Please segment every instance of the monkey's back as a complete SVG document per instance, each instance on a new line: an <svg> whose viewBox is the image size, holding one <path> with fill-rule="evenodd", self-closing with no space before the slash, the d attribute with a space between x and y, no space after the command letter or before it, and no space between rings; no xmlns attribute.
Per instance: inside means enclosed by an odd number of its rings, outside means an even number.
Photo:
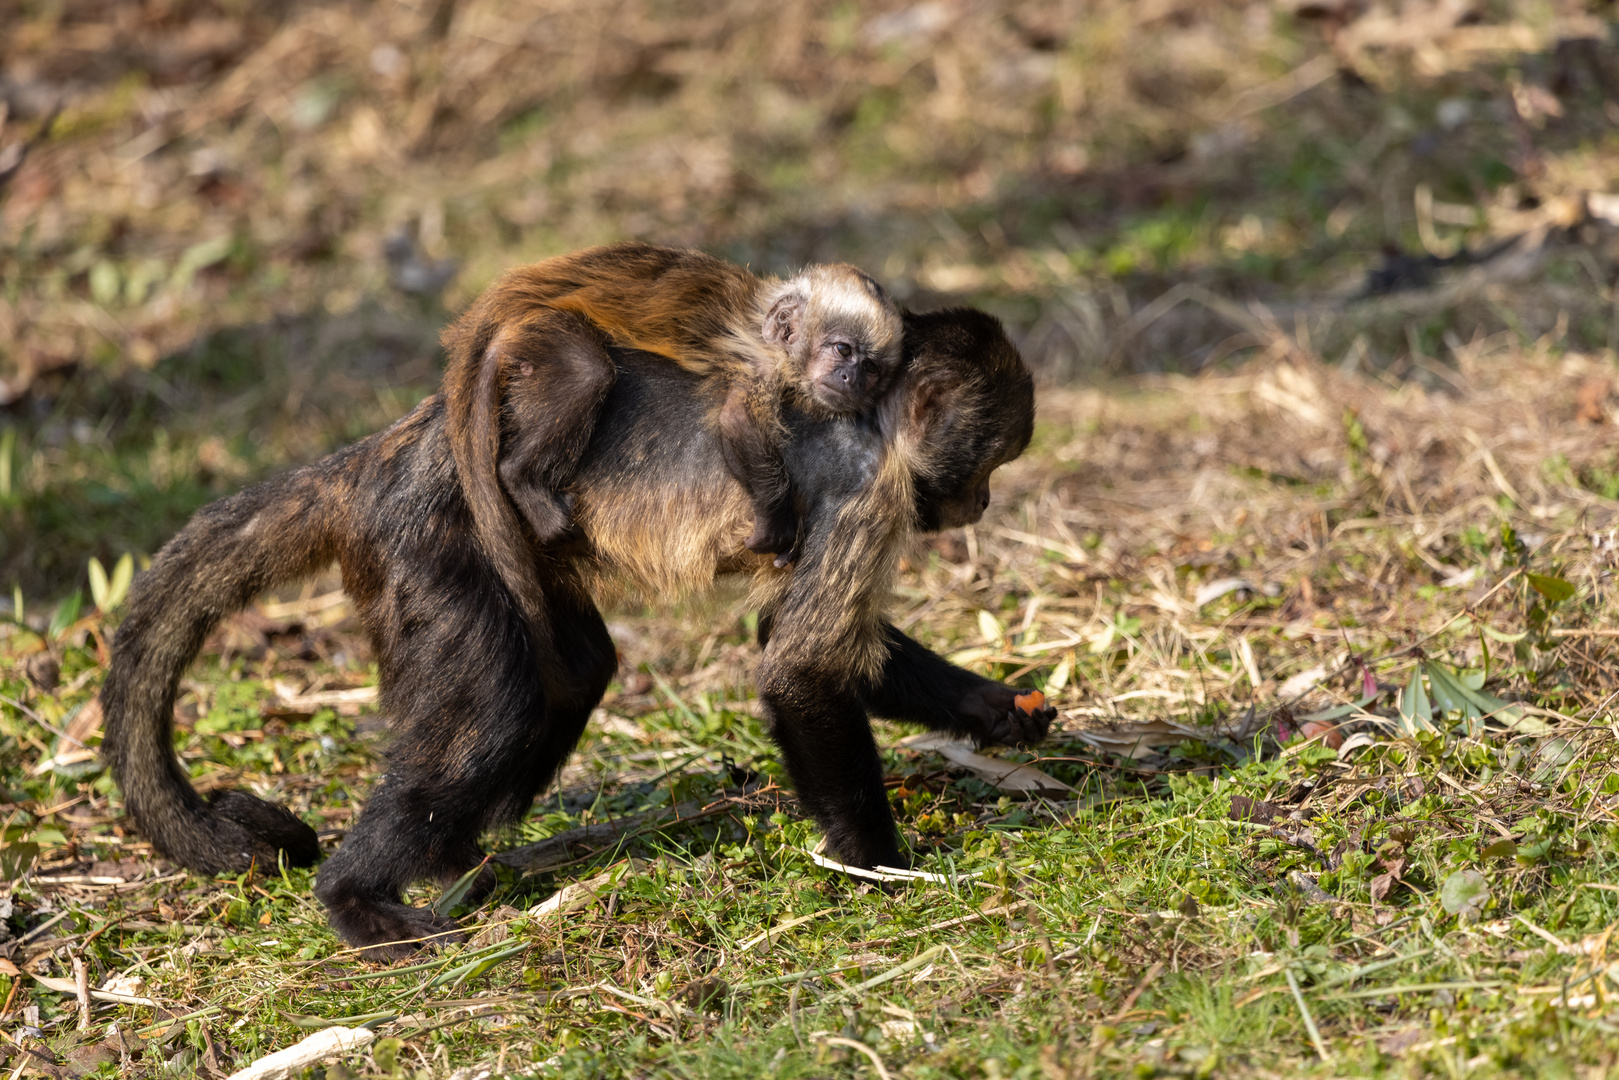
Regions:
<svg viewBox="0 0 1619 1080"><path fill-rule="evenodd" d="M769 564L770 559L749 554L741 543L751 527L751 509L745 493L724 469L716 467L719 437L713 419L714 407L699 376L642 351L613 349L618 378L608 398L573 485L577 495L576 522L588 540L588 557L580 560L598 587L627 584L649 598L682 596L707 588L718 573L752 570Z"/></svg>
<svg viewBox="0 0 1619 1080"><path fill-rule="evenodd" d="M765 347L755 331L764 312L758 309L768 282L735 265L699 251L624 242L554 257L510 271L485 294L504 308L483 313L483 319L519 317L525 307L543 306L582 314L619 346L659 354L699 373L706 373L717 363L736 363Z"/></svg>

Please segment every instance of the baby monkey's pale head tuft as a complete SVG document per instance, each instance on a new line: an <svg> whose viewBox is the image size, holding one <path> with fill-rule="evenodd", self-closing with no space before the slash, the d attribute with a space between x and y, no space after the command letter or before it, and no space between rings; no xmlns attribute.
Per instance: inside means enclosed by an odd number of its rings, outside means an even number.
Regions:
<svg viewBox="0 0 1619 1080"><path fill-rule="evenodd" d="M901 362L903 325L900 314L881 286L856 266L841 264L814 264L781 286L764 319L762 337L786 350L788 375L806 399L837 415L862 412L887 390Z"/></svg>

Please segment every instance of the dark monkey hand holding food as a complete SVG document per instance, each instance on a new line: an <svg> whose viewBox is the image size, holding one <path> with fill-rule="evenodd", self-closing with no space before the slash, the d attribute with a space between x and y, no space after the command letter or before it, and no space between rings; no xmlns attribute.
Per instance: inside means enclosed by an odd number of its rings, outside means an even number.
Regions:
<svg viewBox="0 0 1619 1080"><path fill-rule="evenodd" d="M336 563L378 660L381 706L394 731L386 769L336 854L321 868L315 888L340 936L380 957L406 955L420 938L454 930L448 919L401 902L402 888L419 880L452 881L480 862L479 834L519 818L564 762L617 668L614 648L592 597L619 581L657 598L703 589L720 573L752 573L760 604L759 699L801 799L841 858L858 865L902 863L867 717L869 711L1001 744L1041 739L1053 713L1014 707L1016 690L952 666L895 629L881 614L900 547L913 530L931 531L977 520L987 504L989 474L1022 451L1032 431L1033 383L995 319L963 310L905 316L900 368L873 408L853 416L827 416L789 397L781 408L783 461L802 504L800 561L784 570L742 545L755 519L750 498L725 466L718 415L731 391L725 375L611 343L611 326L583 321L557 329L607 351L610 385L578 407L594 411L567 483L572 523L555 542L505 552L527 569L529 595L521 596L476 520L474 483L507 499L505 460L527 433L496 425L488 476L467 477L456 455L451 394L431 397L383 433L201 509L136 581L102 697L107 719L104 746L134 822L160 853L195 871L240 873L252 864L312 864L320 856L313 831L288 811L239 791L199 797L173 753L172 716L179 680L213 626L266 590ZM509 307L503 319L581 317L539 304Z"/></svg>

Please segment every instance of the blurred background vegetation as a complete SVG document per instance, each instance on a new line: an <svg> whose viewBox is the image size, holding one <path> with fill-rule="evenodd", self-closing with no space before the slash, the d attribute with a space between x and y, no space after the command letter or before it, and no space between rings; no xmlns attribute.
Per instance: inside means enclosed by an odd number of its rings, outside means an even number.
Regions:
<svg viewBox="0 0 1619 1080"><path fill-rule="evenodd" d="M1619 330L1619 60L1610 4L1539 0L1215 2L1200 0L853 3L812 0L354 0L11 0L0 13L0 582L49 599L81 586L87 558L153 551L199 505L285 464L309 460L393 420L437 385L439 327L504 266L623 237L702 247L775 273L821 258L862 263L913 307L969 301L1002 315L1048 382L1239 364L1277 344L1366 376L1445 389L1456 349L1502 333L1586 355L1609 370ZM1571 401L1606 439L1610 383Z"/></svg>

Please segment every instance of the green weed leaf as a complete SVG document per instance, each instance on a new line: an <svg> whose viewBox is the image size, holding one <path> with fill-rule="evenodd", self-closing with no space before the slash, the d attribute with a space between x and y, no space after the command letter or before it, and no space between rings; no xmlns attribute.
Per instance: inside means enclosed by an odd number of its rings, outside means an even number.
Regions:
<svg viewBox="0 0 1619 1080"><path fill-rule="evenodd" d="M461 905L471 890L475 881L483 870L487 859L464 874L448 887L432 906L431 910L436 914L447 917L453 908Z"/></svg>
<svg viewBox="0 0 1619 1080"><path fill-rule="evenodd" d="M76 591L60 602L54 611L48 627L48 634L53 637L59 636L77 621L81 610L83 597L81 591Z"/></svg>
<svg viewBox="0 0 1619 1080"><path fill-rule="evenodd" d="M32 866L40 851L40 845L35 842L17 842L0 846L0 879L16 882Z"/></svg>
<svg viewBox="0 0 1619 1080"><path fill-rule="evenodd" d="M1373 701L1378 695L1375 691L1354 702L1329 708L1308 714L1301 715L1295 718L1301 722L1324 721L1334 720L1349 716L1362 709Z"/></svg>
<svg viewBox="0 0 1619 1080"><path fill-rule="evenodd" d="M986 643L990 645L997 645L1002 642L1005 631L1002 625L993 614L986 610L980 609L977 618L980 633Z"/></svg>
<svg viewBox="0 0 1619 1080"><path fill-rule="evenodd" d="M1441 701L1443 710L1459 712L1466 723L1469 735L1477 735L1482 729L1483 721L1487 719L1506 727L1521 730L1529 720L1523 706L1509 702L1482 691L1482 673L1456 673L1439 664L1430 662L1424 665L1428 670L1436 699Z"/></svg>
<svg viewBox="0 0 1619 1080"><path fill-rule="evenodd" d="M1406 735L1414 735L1420 732L1431 732L1435 730L1431 721L1432 707L1426 694L1422 679L1423 665L1418 664L1414 669L1408 686L1400 693L1398 704L1398 711L1402 721L1402 729Z"/></svg>
<svg viewBox="0 0 1619 1080"><path fill-rule="evenodd" d="M1482 715L1484 710L1480 710L1470 698L1467 690L1445 666L1429 662L1423 665L1428 675L1434 699L1441 713L1446 716L1458 715L1463 722L1469 735L1477 735L1482 729Z"/></svg>
<svg viewBox="0 0 1619 1080"><path fill-rule="evenodd" d="M371 1051L372 1062L380 1072L386 1075L393 1075L396 1071L397 1059L403 1043L397 1038L378 1039L372 1046Z"/></svg>
<svg viewBox="0 0 1619 1080"><path fill-rule="evenodd" d="M119 560L113 570L109 586L106 610L116 609L127 596L132 580L134 569L134 561L132 555L126 552Z"/></svg>
<svg viewBox="0 0 1619 1080"><path fill-rule="evenodd" d="M1572 597L1577 591L1572 584L1561 578L1525 572L1525 577L1531 587L1550 603L1554 604L1562 602Z"/></svg>
<svg viewBox="0 0 1619 1080"><path fill-rule="evenodd" d="M109 583L107 573L98 558L92 556L88 562L88 575L92 599L98 610L106 611L108 607Z"/></svg>
<svg viewBox="0 0 1619 1080"><path fill-rule="evenodd" d="M1049 695L1055 694L1066 685L1071 675L1075 656L1070 651L1059 663L1047 679L1044 688L1044 692Z"/></svg>
<svg viewBox="0 0 1619 1080"><path fill-rule="evenodd" d="M1475 870L1468 869L1452 873L1443 883L1440 893L1441 904L1445 911L1464 921L1472 921L1478 917L1491 896L1491 889L1484 875Z"/></svg>
<svg viewBox="0 0 1619 1080"><path fill-rule="evenodd" d="M101 260L91 267L88 277L88 282L92 298L103 307L109 307L117 300L122 290L122 280L117 266L108 260Z"/></svg>

